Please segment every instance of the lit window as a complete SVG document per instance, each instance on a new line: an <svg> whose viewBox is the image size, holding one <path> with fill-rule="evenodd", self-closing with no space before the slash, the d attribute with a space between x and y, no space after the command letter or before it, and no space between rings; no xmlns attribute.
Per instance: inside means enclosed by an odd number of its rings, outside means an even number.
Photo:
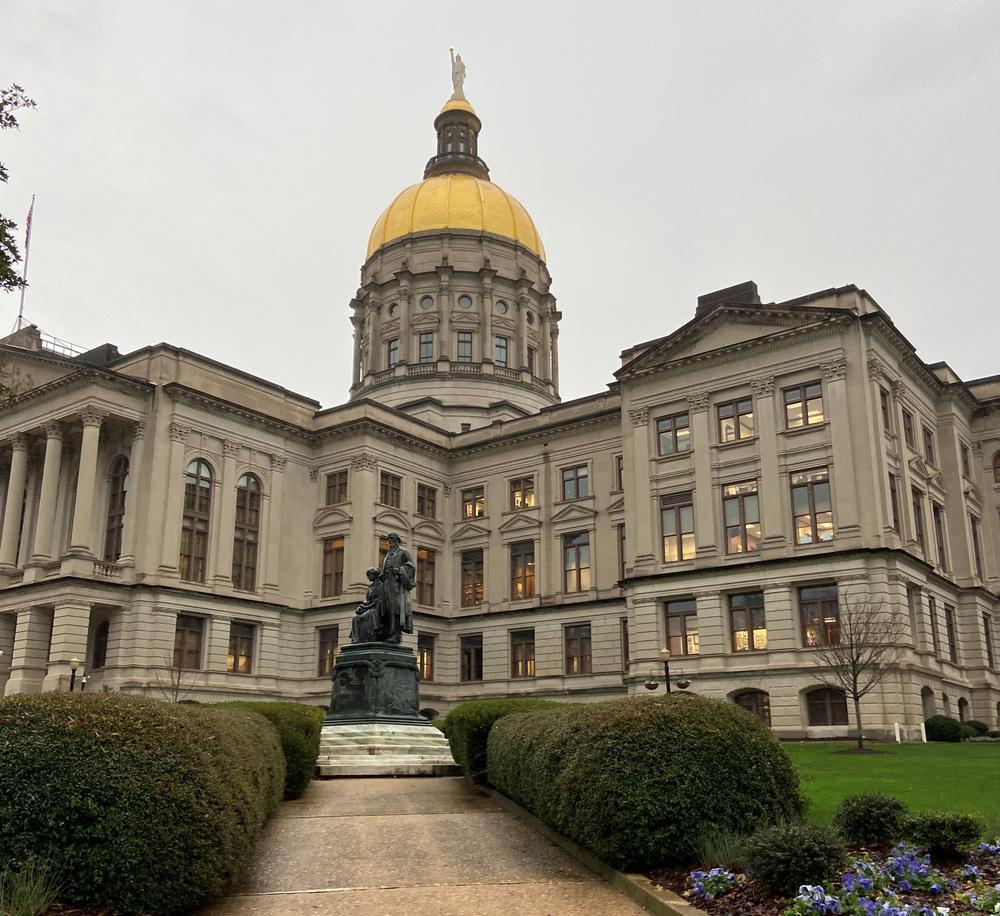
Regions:
<svg viewBox="0 0 1000 916"><path fill-rule="evenodd" d="M754 434L754 422L753 405L751 399L744 399L717 406L717 411L719 430L719 441L723 443L751 438Z"/></svg>
<svg viewBox="0 0 1000 916"><path fill-rule="evenodd" d="M324 676L328 677L332 674L335 664L335 660L339 643L339 627L335 625L318 629L318 676Z"/></svg>
<svg viewBox="0 0 1000 916"><path fill-rule="evenodd" d="M695 599L684 599L666 602L666 622L668 645L671 655L679 656L699 654L700 648L696 604Z"/></svg>
<svg viewBox="0 0 1000 916"><path fill-rule="evenodd" d="M579 592L589 590L591 586L590 541L589 532L581 532L563 536L563 553L564 591L568 593Z"/></svg>
<svg viewBox="0 0 1000 916"><path fill-rule="evenodd" d="M511 678L526 678L535 676L535 638L534 629L512 631L510 635L511 673Z"/></svg>
<svg viewBox="0 0 1000 916"><path fill-rule="evenodd" d="M530 476L510 480L510 510L518 510L528 508L534 508L536 504L535 495L534 476Z"/></svg>
<svg viewBox="0 0 1000 916"><path fill-rule="evenodd" d="M229 646L227 661L227 672L248 674L252 672L253 658L253 650L255 627L249 624L233 622L230 627Z"/></svg>
<svg viewBox="0 0 1000 916"><path fill-rule="evenodd" d="M469 550L461 552L461 606L466 607L481 606L484 595L484 553L482 548Z"/></svg>
<svg viewBox="0 0 1000 916"><path fill-rule="evenodd" d="M667 563L694 558L695 550L693 502L690 492L660 497L661 522L663 545L663 562Z"/></svg>
<svg viewBox="0 0 1000 916"><path fill-rule="evenodd" d="M477 487L463 490L461 494L462 504L462 517L466 519L479 518L485 516L485 492L483 487Z"/></svg>
<svg viewBox="0 0 1000 916"><path fill-rule="evenodd" d="M791 474L790 481L796 544L808 544L830 541L833 537L832 507L828 471L824 469Z"/></svg>
<svg viewBox="0 0 1000 916"><path fill-rule="evenodd" d="M436 552L432 549L418 546L416 562L416 602L421 605L434 606L435 600Z"/></svg>
<svg viewBox="0 0 1000 916"><path fill-rule="evenodd" d="M592 674L591 624L587 623L568 625L564 627L565 660L565 673L569 675L576 674Z"/></svg>
<svg viewBox="0 0 1000 916"><path fill-rule="evenodd" d="M669 455L690 450L691 442L689 423L689 416L687 412L657 419L656 424L658 447L658 454L662 456Z"/></svg>
<svg viewBox="0 0 1000 916"><path fill-rule="evenodd" d="M434 677L434 658L435 638L434 634L418 633L417 644L417 664L420 681L432 681Z"/></svg>
<svg viewBox="0 0 1000 916"><path fill-rule="evenodd" d="M512 600L519 600L534 597L535 593L535 553L533 541L525 541L512 544L510 548L511 578L511 587L510 596Z"/></svg>
<svg viewBox="0 0 1000 916"><path fill-rule="evenodd" d="M333 597L341 594L343 590L345 537L324 538L323 545L322 576L321 585L321 597Z"/></svg>
<svg viewBox="0 0 1000 916"><path fill-rule="evenodd" d="M759 551L761 542L761 529L756 481L723 486L723 509L726 537L726 553L733 554Z"/></svg>
<svg viewBox="0 0 1000 916"><path fill-rule="evenodd" d="M798 589L803 631L803 644L807 647L838 644L840 640L840 626L838 592L835 584Z"/></svg>
<svg viewBox="0 0 1000 916"><path fill-rule="evenodd" d="M813 382L807 384L783 390L786 423L786 427L790 429L800 428L804 426L822 423L825 419L823 406L821 382Z"/></svg>
<svg viewBox="0 0 1000 916"><path fill-rule="evenodd" d="M729 604L733 652L763 650L767 648L767 633L765 621L764 598L762 592L729 595Z"/></svg>

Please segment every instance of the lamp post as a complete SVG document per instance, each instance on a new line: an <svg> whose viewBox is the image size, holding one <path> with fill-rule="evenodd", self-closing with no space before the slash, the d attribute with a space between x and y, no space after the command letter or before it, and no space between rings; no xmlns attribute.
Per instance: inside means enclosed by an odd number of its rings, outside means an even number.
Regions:
<svg viewBox="0 0 1000 916"><path fill-rule="evenodd" d="M664 667L664 681L666 693L671 693L671 687L669 663L671 654L669 648L666 647L660 650L659 655Z"/></svg>
<svg viewBox="0 0 1000 916"><path fill-rule="evenodd" d="M69 688L69 692L73 692L76 678L76 673L80 665L80 661L77 657L73 657L69 662L71 673Z"/></svg>

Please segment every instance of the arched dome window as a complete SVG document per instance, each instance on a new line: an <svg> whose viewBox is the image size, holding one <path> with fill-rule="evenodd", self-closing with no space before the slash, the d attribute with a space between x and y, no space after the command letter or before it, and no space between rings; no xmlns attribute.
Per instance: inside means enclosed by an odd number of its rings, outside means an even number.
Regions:
<svg viewBox="0 0 1000 916"><path fill-rule="evenodd" d="M204 582L206 577L208 540L210 521L213 476L210 466L202 459L195 459L188 464L185 477L185 494L179 562L180 579L196 582Z"/></svg>
<svg viewBox="0 0 1000 916"><path fill-rule="evenodd" d="M836 726L848 724L848 712L845 693L841 690L832 688L819 688L808 693L806 698L807 702L808 725L813 726Z"/></svg>
<svg viewBox="0 0 1000 916"><path fill-rule="evenodd" d="M257 476L248 473L241 476L237 488L232 570L232 580L234 588L253 592L256 585L256 578L260 525L261 485Z"/></svg>
<svg viewBox="0 0 1000 916"><path fill-rule="evenodd" d="M125 456L119 456L112 466L110 480L103 558L106 563L116 563L121 554L129 462Z"/></svg>
<svg viewBox="0 0 1000 916"><path fill-rule="evenodd" d="M755 689L740 692L733 696L733 701L736 705L757 717L765 725L770 727L771 723L769 696L767 692Z"/></svg>

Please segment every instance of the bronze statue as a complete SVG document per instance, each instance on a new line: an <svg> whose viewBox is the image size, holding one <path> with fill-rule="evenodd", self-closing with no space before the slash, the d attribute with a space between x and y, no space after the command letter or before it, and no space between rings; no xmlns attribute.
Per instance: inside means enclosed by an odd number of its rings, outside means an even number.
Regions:
<svg viewBox="0 0 1000 916"><path fill-rule="evenodd" d="M352 644L380 641L383 627L383 615L384 593L382 575L376 567L370 567L366 573L369 583L365 601L358 605L355 616L352 621L350 640Z"/></svg>
<svg viewBox="0 0 1000 916"><path fill-rule="evenodd" d="M381 640L390 643L400 644L402 633L413 633L412 612L409 592L414 588L416 568L412 556L402 547L399 535L392 533L386 536L389 542L389 550L384 559L382 571L383 599L383 623Z"/></svg>

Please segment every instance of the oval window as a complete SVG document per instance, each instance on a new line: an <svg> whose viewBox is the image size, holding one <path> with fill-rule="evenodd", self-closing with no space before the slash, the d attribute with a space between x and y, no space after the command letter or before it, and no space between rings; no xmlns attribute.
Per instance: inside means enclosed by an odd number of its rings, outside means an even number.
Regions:
<svg viewBox="0 0 1000 916"><path fill-rule="evenodd" d="M458 301L459 306L464 309L468 309L472 307L473 303L472 298L468 295L462 294L464 295L459 296Z"/></svg>
<svg viewBox="0 0 1000 916"><path fill-rule="evenodd" d="M393 302L388 309L388 313L389 317L396 317L399 311L398 303Z"/></svg>
<svg viewBox="0 0 1000 916"><path fill-rule="evenodd" d="M526 314L526 320L529 325L534 324L534 316L532 311L528 310Z"/></svg>
<svg viewBox="0 0 1000 916"><path fill-rule="evenodd" d="M508 313L508 306L506 302L501 300L496 302L495 307L496 312L502 315Z"/></svg>
<svg viewBox="0 0 1000 916"><path fill-rule="evenodd" d="M431 310L434 306L434 300L432 296L423 296L420 301L420 307L425 310Z"/></svg>

